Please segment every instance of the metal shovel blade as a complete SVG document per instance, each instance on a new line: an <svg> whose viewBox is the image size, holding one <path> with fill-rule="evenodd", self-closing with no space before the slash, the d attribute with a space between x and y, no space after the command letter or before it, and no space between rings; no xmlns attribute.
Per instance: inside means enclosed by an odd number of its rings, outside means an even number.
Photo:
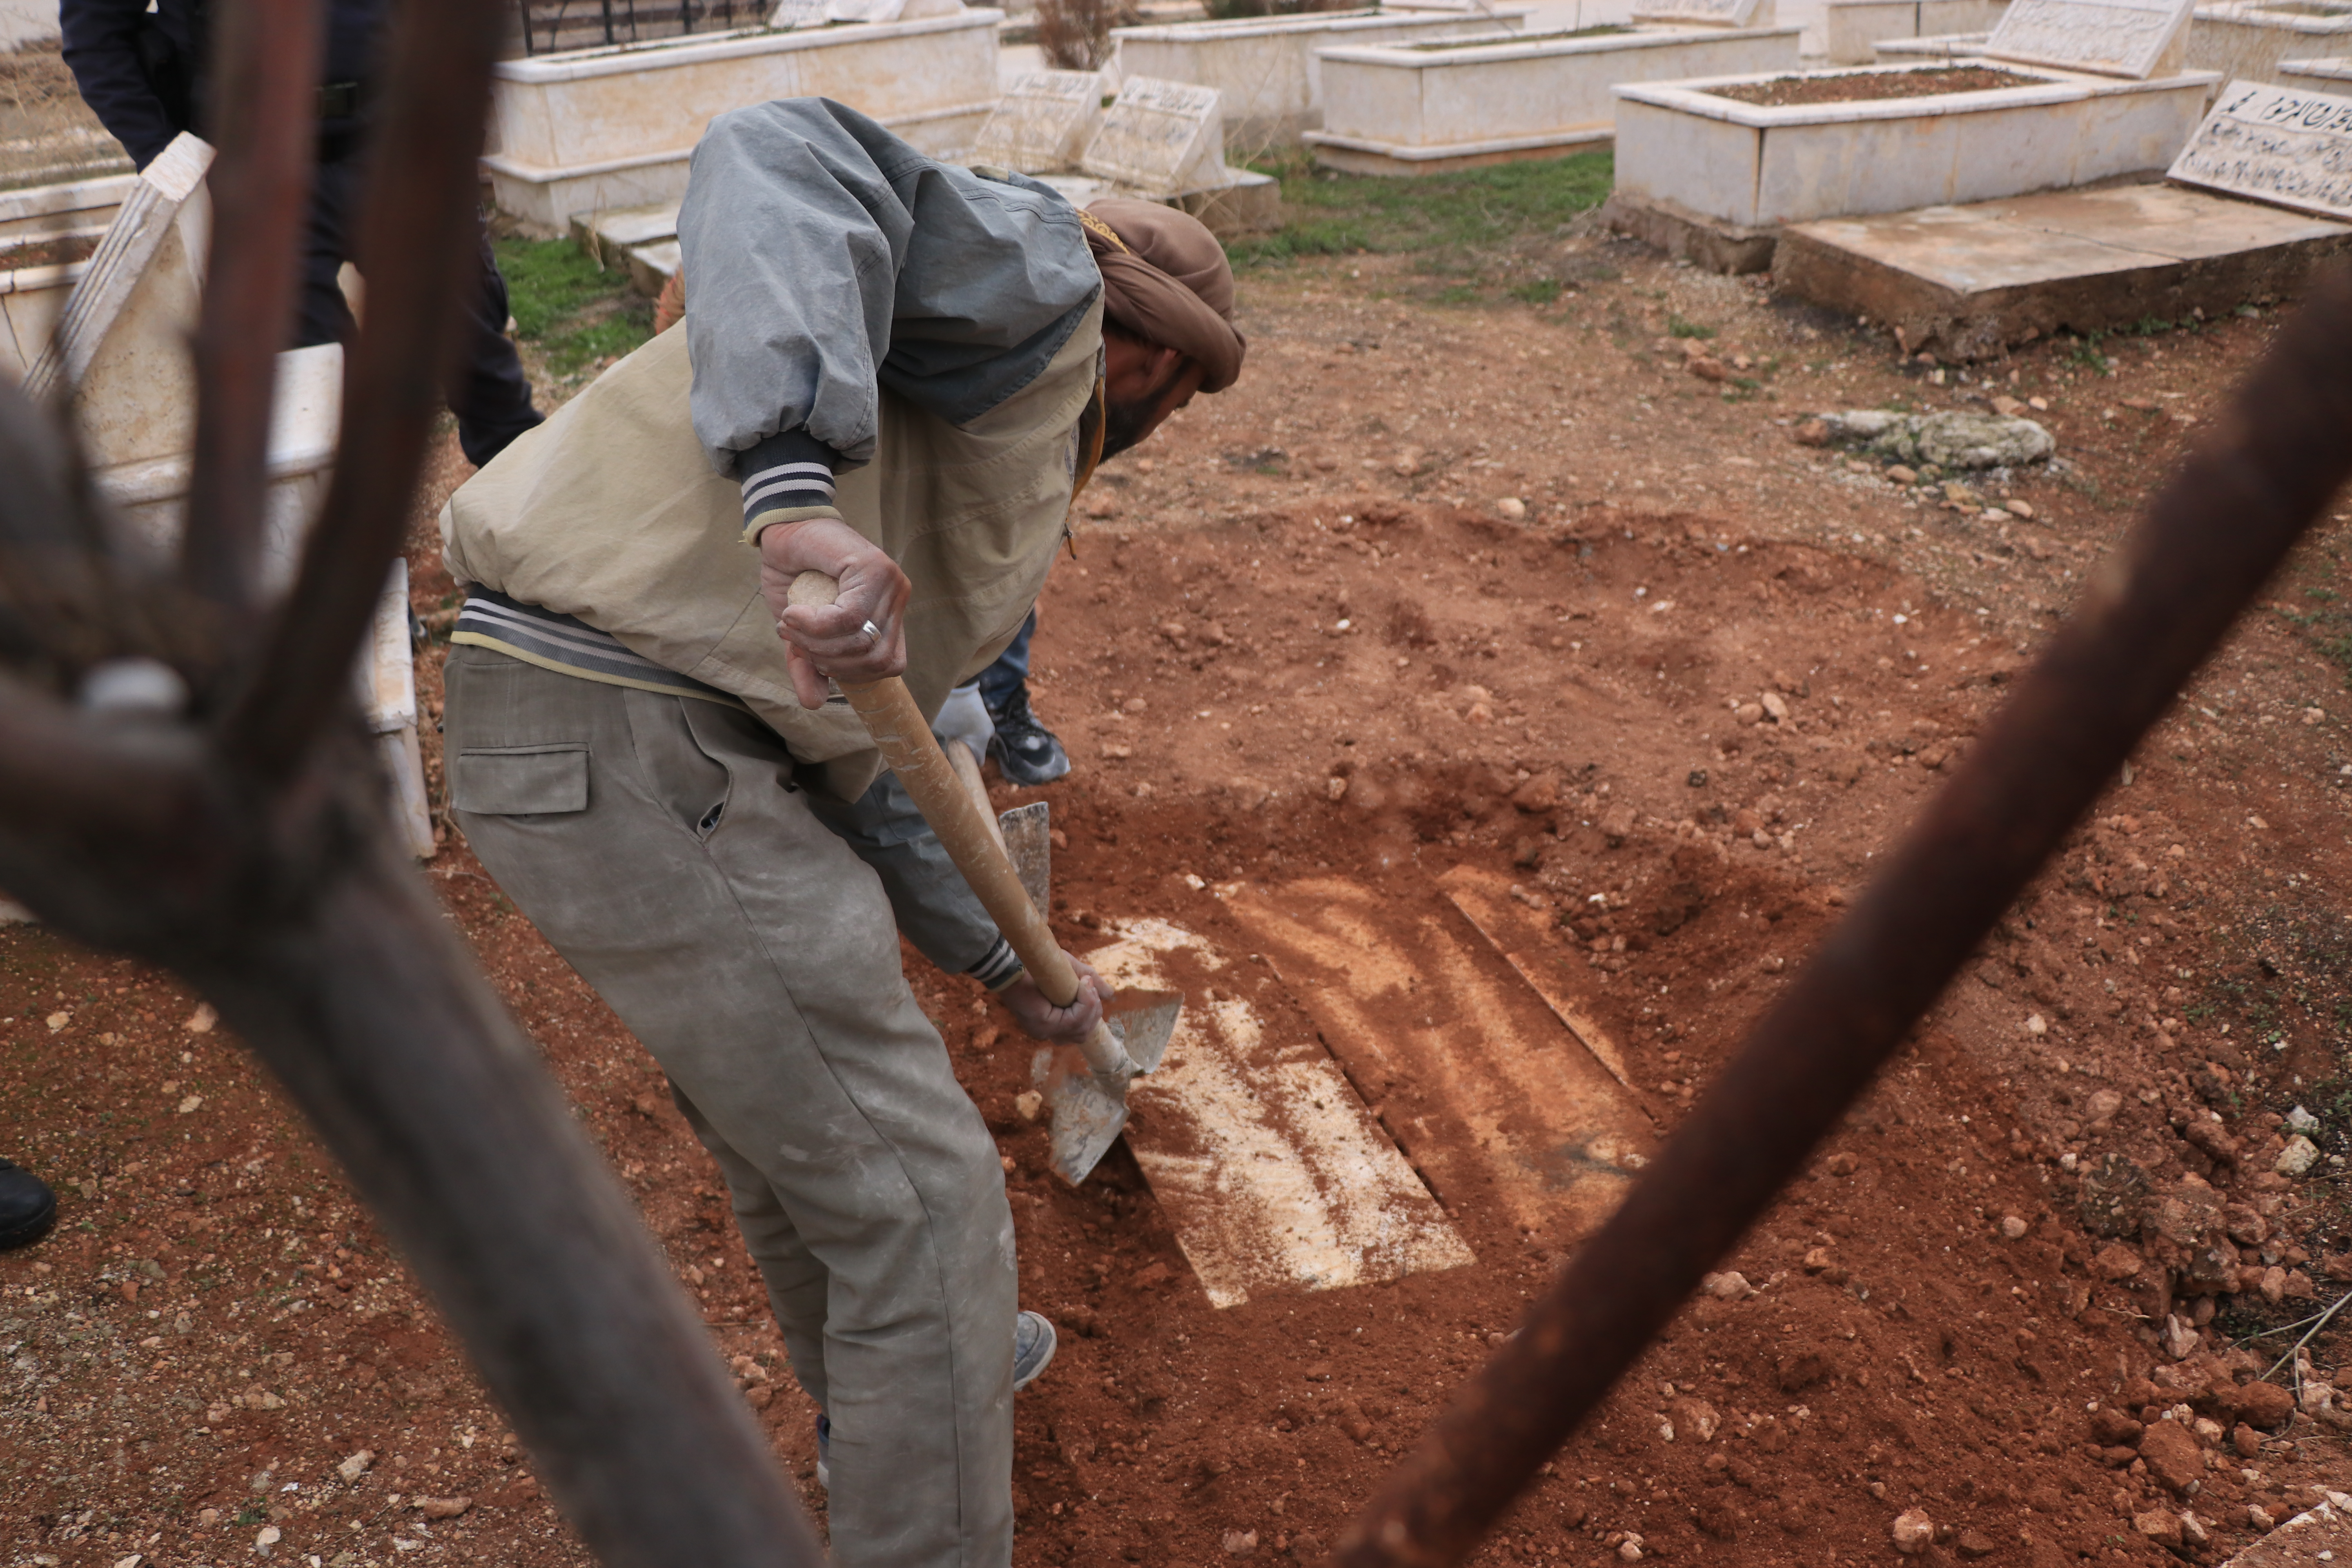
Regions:
<svg viewBox="0 0 2352 1568"><path fill-rule="evenodd" d="M1049 802L1036 801L1003 812L998 817L999 829L1017 877L1033 903L1042 914L1049 912L1051 873L1051 832Z"/></svg>
<svg viewBox="0 0 2352 1568"><path fill-rule="evenodd" d="M1127 1081L1109 1084L1091 1069L1083 1052L1072 1045L1040 1049L1034 1059L1033 1076L1048 1106L1051 1162L1055 1172L1073 1185L1082 1184L1128 1124ZM1157 1000L1111 1017L1111 1028L1139 1071L1151 1071L1162 1059L1181 1008L1181 997Z"/></svg>

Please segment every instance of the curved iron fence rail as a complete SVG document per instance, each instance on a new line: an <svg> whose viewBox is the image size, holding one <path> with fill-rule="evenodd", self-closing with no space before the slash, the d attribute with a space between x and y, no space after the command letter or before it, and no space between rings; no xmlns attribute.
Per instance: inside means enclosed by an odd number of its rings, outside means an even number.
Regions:
<svg viewBox="0 0 2352 1568"><path fill-rule="evenodd" d="M717 33L761 24L767 8L757 0L514 0L515 25L510 31L509 51L529 57L572 50L618 46L705 33Z"/></svg>

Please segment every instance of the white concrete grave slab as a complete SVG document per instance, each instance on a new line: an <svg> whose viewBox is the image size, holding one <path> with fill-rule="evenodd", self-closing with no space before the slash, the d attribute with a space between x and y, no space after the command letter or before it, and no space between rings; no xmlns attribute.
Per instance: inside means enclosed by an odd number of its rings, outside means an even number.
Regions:
<svg viewBox="0 0 2352 1568"><path fill-rule="evenodd" d="M1351 10L1114 28L1114 73L1121 79L1137 76L1198 84L1220 91L1228 146L1254 147L1296 142L1303 132L1322 125L1323 105L1319 48L1521 29L1528 13L1522 7L1497 7L1491 11Z"/></svg>
<svg viewBox="0 0 2352 1568"><path fill-rule="evenodd" d="M1412 39L1320 50L1325 96L1324 126L1304 133L1319 163L1350 172L1381 174L1433 174L1501 162L1560 156L1604 144L1614 135L1614 87L1622 82L1797 68L1800 28L1639 26L1554 35L1499 32L1439 40Z"/></svg>
<svg viewBox="0 0 2352 1568"><path fill-rule="evenodd" d="M68 386L90 462L100 468L187 451L194 444L194 374L185 342L196 319L209 228L209 204L202 185L214 153L208 142L183 132L137 178L56 316L47 342L32 356L24 380L27 393L38 401Z"/></svg>
<svg viewBox="0 0 2352 1568"><path fill-rule="evenodd" d="M2280 82L2283 64L2286 59L2332 55L2352 45L2352 0L2221 0L2219 4L2199 5L2189 37L2188 56L2190 66L2218 70L2230 81Z"/></svg>
<svg viewBox="0 0 2352 1568"><path fill-rule="evenodd" d="M2167 174L2174 181L2326 217L2352 221L2352 98L2237 80L2228 86Z"/></svg>
<svg viewBox="0 0 2352 1568"><path fill-rule="evenodd" d="M1710 89L1769 81L1763 75L1617 88L1616 192L1612 203L1636 202L1686 220L1750 232L1795 222L1990 200L2163 169L2194 130L2218 78L2208 71L2131 80L1977 58L1948 63L2003 69L2026 79L2022 84L1920 96L1761 105L1719 95ZM1806 73L1809 79L1875 75L1865 70Z"/></svg>
<svg viewBox="0 0 2352 1568"><path fill-rule="evenodd" d="M0 192L0 373L19 380L49 342L65 303L122 204L140 182L132 174Z"/></svg>
<svg viewBox="0 0 2352 1568"><path fill-rule="evenodd" d="M26 384L46 395L64 384L100 489L159 560L175 551L184 528L194 445L195 379L189 344L199 315L210 216L203 182L213 149L184 134L134 181L95 252L79 268L48 341L37 351ZM290 588L302 542L320 513L331 471L340 423L344 351L332 343L278 354L261 541L263 587L274 595ZM411 852L428 857L434 849L417 742L404 563L397 563L352 676L392 782L397 827Z"/></svg>
<svg viewBox="0 0 2352 1568"><path fill-rule="evenodd" d="M1075 168L1104 124L1104 83L1098 72L1041 70L1018 74L980 131L972 153L972 162L1033 174Z"/></svg>
<svg viewBox="0 0 2352 1568"><path fill-rule="evenodd" d="M2138 79L2176 72L2182 64L2194 0L2011 0L1988 41L1984 53L1989 58Z"/></svg>
<svg viewBox="0 0 2352 1568"><path fill-rule="evenodd" d="M925 153L956 158L965 153L1000 95L996 31L1002 11L957 6L946 14L881 22L747 30L504 60L495 67L492 124L484 165L500 209L531 223L560 230L579 212L675 201L683 196L691 151L711 119L724 110L782 98L826 96L870 116Z"/></svg>
<svg viewBox="0 0 2352 1568"><path fill-rule="evenodd" d="M1882 64L1915 64L1929 61L1949 64L1958 60L1981 58L1990 32L1932 34L1911 37L1882 38L1872 45L1875 59Z"/></svg>
<svg viewBox="0 0 2352 1568"><path fill-rule="evenodd" d="M1080 172L1137 191L1157 195L1223 184L1224 159L1220 93L1215 89L1146 77L1129 76L1079 162Z"/></svg>
<svg viewBox="0 0 2352 1568"><path fill-rule="evenodd" d="M2309 57L2283 59L2276 69L2279 85L2310 90L2352 95L2352 57Z"/></svg>
<svg viewBox="0 0 2352 1568"><path fill-rule="evenodd" d="M1429 1190L1310 1028L1279 1029L1229 978L1236 966L1209 941L1164 921L1115 922L1117 941L1085 956L1119 991L1183 992L1186 1005L1160 1068L1133 1085L1128 1140L1212 1305L1226 1309L1266 1294L1349 1288L1468 1265L1476 1260Z"/></svg>
<svg viewBox="0 0 2352 1568"><path fill-rule="evenodd" d="M824 0L822 9L824 21L835 24L855 23L880 24L924 19L950 15L961 8L962 0ZM781 0L771 20L771 26L801 25L782 18L800 16L807 0Z"/></svg>
<svg viewBox="0 0 2352 1568"><path fill-rule="evenodd" d="M1880 58L1883 42L1953 35L1986 35L1998 24L2007 0L1826 0L1823 25L1828 61L1840 65L1869 64ZM1980 36L1967 54L1980 53L1983 40Z"/></svg>
<svg viewBox="0 0 2352 1568"><path fill-rule="evenodd" d="M1226 165L1218 90L1194 84L1129 76L1078 163L1077 180L1097 183L1094 194L1118 194L1162 202L1192 215L1222 238L1280 227L1280 184L1270 175ZM1055 175L1055 182L1075 203L1084 202L1069 180Z"/></svg>
<svg viewBox="0 0 2352 1568"><path fill-rule="evenodd" d="M1633 20L1638 23L1662 23L1735 28L1771 26L1774 20L1773 0L1644 0L1633 11Z"/></svg>

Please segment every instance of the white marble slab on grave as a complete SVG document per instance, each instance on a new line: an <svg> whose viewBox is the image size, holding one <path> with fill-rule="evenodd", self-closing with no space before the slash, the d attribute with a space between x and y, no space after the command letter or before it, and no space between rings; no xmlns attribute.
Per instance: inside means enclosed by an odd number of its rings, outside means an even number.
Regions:
<svg viewBox="0 0 2352 1568"><path fill-rule="evenodd" d="M1988 58L2138 79L2176 73L2182 68L2194 0L2012 0L1986 45Z"/></svg>
<svg viewBox="0 0 2352 1568"><path fill-rule="evenodd" d="M1223 140L1219 92L1215 89L1146 77L1130 77L1126 80L1079 163L1081 172L1129 189L1156 195L1210 187L1223 183Z"/></svg>
<svg viewBox="0 0 2352 1568"><path fill-rule="evenodd" d="M1774 19L1773 0L1645 0L1633 12L1633 20L1638 23L1655 23L1739 28L1772 26Z"/></svg>
<svg viewBox="0 0 2352 1568"><path fill-rule="evenodd" d="M971 156L974 163L1032 174L1073 169L1103 125L1103 79L1098 72L1041 70L1018 75L980 131Z"/></svg>
<svg viewBox="0 0 2352 1568"><path fill-rule="evenodd" d="M2326 217L2352 221L2352 98L2260 83L2234 81L2228 86L2167 174L2169 180Z"/></svg>
<svg viewBox="0 0 2352 1568"><path fill-rule="evenodd" d="M2282 59L2277 68L2279 85L2333 93L2352 93L2352 57L2305 57Z"/></svg>

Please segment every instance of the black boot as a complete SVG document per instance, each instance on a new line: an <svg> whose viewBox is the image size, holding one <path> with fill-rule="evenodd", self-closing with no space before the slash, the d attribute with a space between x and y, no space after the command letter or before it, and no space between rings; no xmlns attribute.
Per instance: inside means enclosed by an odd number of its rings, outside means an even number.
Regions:
<svg viewBox="0 0 2352 1568"><path fill-rule="evenodd" d="M1037 721L1029 706L1025 683L1015 685L990 701L984 682L982 695L995 730L989 748L1006 781L1020 785L1037 785L1061 778L1070 772L1070 761L1057 738Z"/></svg>
<svg viewBox="0 0 2352 1568"><path fill-rule="evenodd" d="M41 1238L53 1226L57 1211L56 1196L47 1185L29 1171L0 1158L0 1251L28 1246Z"/></svg>

